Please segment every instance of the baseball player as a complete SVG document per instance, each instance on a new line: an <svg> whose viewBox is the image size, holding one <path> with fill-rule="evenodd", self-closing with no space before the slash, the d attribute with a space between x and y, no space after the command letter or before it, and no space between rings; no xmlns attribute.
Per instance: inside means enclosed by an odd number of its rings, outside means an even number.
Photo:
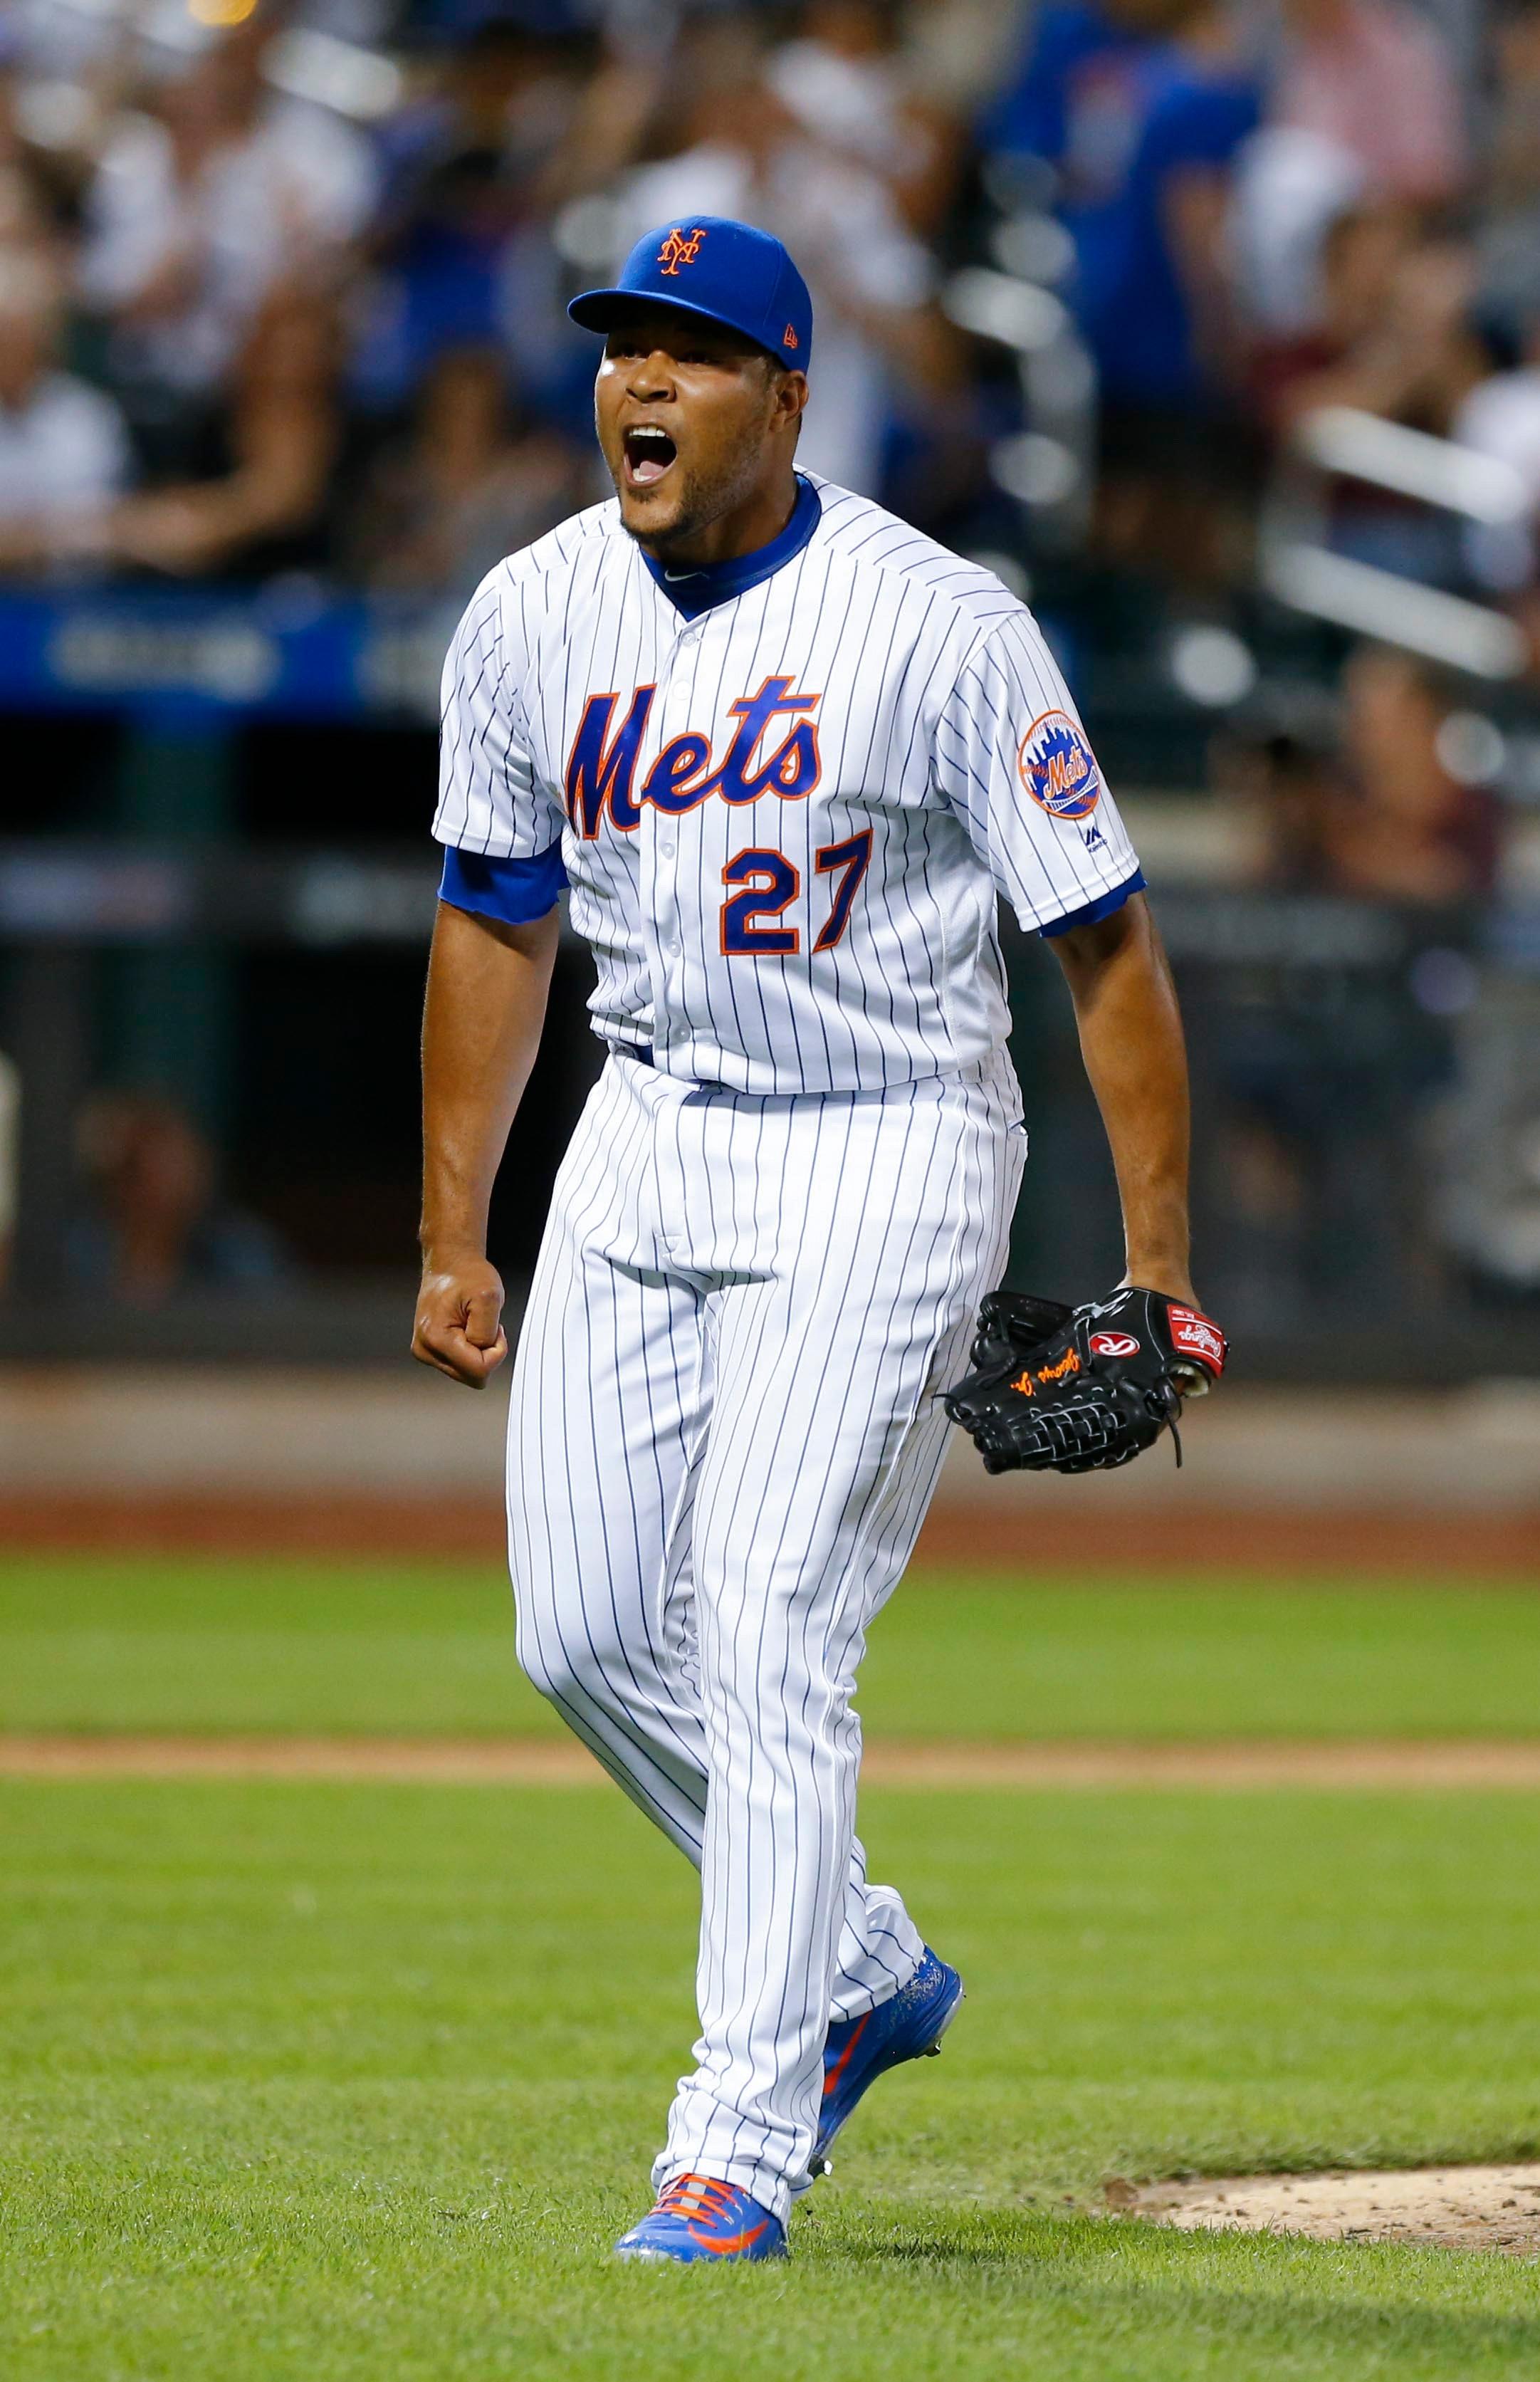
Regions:
<svg viewBox="0 0 1540 2382"><path fill-rule="evenodd" d="M649 233L611 287L575 299L572 316L602 337L596 433L617 494L497 566L470 603L446 665L438 839L446 848L426 1004L424 1261L414 1353L474 1387L504 1360L503 1285L484 1255L488 1197L541 1033L563 886L597 965L591 1022L609 1054L559 1173L514 1368L507 1471L519 1661L613 1777L702 1872L698 2036L654 2170L656 2204L617 2245L626 2257L757 2260L785 2253L788 2214L865 2090L891 2067L936 2048L962 1997L962 1979L926 1946L896 1890L869 1880L854 1822L862 1730L850 1701L868 1625L905 1567L938 1473L952 1388L982 1296L1000 1275L1025 1149L995 918L1001 892L1063 960L1122 1190L1130 1286L1094 1311L994 1301L957 1406L992 1465L1118 1463L1155 1437L1202 1366L1175 1336L1200 1324L1187 1275L1185 1066L1179 1022L1133 853L1057 669L1029 612L996 581L867 501L795 470L814 334L806 285L782 245L743 223L703 216Z"/></svg>

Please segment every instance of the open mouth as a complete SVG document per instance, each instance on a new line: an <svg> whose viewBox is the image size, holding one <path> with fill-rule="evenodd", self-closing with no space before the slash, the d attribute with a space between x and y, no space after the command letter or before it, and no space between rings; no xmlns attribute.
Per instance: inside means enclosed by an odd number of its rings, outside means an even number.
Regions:
<svg viewBox="0 0 1540 2382"><path fill-rule="evenodd" d="M644 424L632 426L624 431L622 439L626 479L629 485L637 488L650 487L661 480L676 460L677 450L673 438L659 426Z"/></svg>

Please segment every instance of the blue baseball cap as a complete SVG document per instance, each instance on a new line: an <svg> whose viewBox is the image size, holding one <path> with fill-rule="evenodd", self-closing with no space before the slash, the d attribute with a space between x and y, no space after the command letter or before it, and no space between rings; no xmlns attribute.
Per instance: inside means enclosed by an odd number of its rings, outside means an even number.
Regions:
<svg viewBox="0 0 1540 2382"><path fill-rule="evenodd" d="M723 324L755 342L788 368L807 369L813 331L812 301L806 285L786 247L770 234L737 220L703 215L659 227L640 239L628 256L615 287L583 292L569 302L568 313L580 326L605 333L642 301L673 307Z"/></svg>

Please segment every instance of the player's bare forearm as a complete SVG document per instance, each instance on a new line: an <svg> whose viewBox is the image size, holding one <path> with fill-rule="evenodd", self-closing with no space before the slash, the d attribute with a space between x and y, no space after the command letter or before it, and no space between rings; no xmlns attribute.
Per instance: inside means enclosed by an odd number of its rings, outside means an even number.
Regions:
<svg viewBox="0 0 1540 2382"><path fill-rule="evenodd" d="M422 1035L423 1129L422 1278L411 1344L414 1356L469 1386L482 1387L507 1353L501 1320L504 1285L484 1252L491 1188L538 1049L559 928L556 912L529 924L509 925L440 903L430 962Z"/></svg>
<svg viewBox="0 0 1540 2382"><path fill-rule="evenodd" d="M1074 1002L1083 1060L1108 1135L1123 1209L1128 1281L1196 1305L1190 1277L1188 1200L1190 1103L1184 1037L1170 972L1145 899L1136 894L1110 917L1052 939Z"/></svg>

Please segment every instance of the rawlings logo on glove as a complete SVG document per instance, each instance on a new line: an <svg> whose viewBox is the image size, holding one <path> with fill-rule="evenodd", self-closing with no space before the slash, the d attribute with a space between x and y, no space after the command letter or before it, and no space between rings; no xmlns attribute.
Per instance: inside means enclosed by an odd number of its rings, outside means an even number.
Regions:
<svg viewBox="0 0 1540 2382"><path fill-rule="evenodd" d="M1185 1395L1203 1394L1221 1376L1228 1351L1224 1333L1209 1319L1153 1291L1133 1287L1077 1308L1018 1293L996 1291L984 1301L972 1354L972 1370L943 1397L947 1413L973 1438L988 1472L1022 1468L1069 1473L1119 1467L1151 1444L1169 1426L1179 1467L1182 1453L1176 1429Z"/></svg>

